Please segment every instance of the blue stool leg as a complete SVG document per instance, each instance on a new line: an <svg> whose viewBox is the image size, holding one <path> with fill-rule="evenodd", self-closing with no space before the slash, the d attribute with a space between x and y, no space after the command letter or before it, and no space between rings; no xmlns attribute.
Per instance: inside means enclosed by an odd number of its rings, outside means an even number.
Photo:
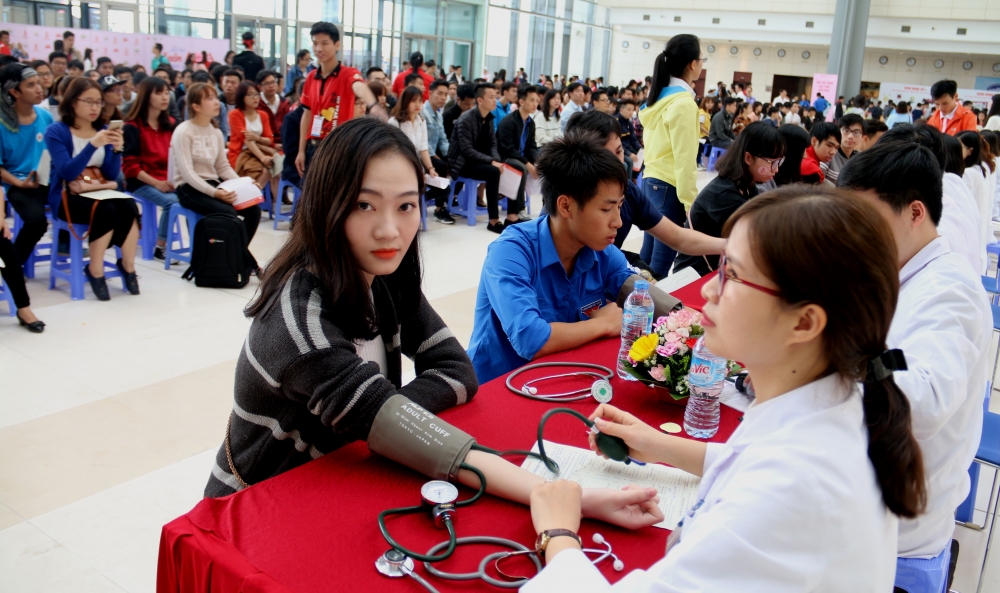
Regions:
<svg viewBox="0 0 1000 593"><path fill-rule="evenodd" d="M83 242L72 235L71 230L70 243L70 270L71 300L82 300L84 297L84 289L83 285L85 278L83 270L85 263L83 260Z"/></svg>
<svg viewBox="0 0 1000 593"><path fill-rule="evenodd" d="M476 226L477 203L478 185L467 183L463 185L464 204L467 214L467 226Z"/></svg>

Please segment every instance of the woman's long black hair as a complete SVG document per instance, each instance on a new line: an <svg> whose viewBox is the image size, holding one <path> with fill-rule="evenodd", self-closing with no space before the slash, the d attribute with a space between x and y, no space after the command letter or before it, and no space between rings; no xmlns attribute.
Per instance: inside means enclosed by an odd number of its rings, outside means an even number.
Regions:
<svg viewBox="0 0 1000 593"><path fill-rule="evenodd" d="M662 90L668 86L671 77L680 78L689 64L701 58L700 41L695 35L687 34L681 34L673 37L668 41L664 49L656 58L650 89L646 102L648 107L652 107L659 98Z"/></svg>
<svg viewBox="0 0 1000 593"><path fill-rule="evenodd" d="M742 190L748 190L754 183L752 167L745 162L744 154L748 152L751 156L772 159L776 159L785 155L785 143L778 129L762 122L753 122L746 126L740 133L726 152L719 160L716 166L718 177L732 181Z"/></svg>
<svg viewBox="0 0 1000 593"><path fill-rule="evenodd" d="M378 331L378 314L369 295L369 287L353 254L344 229L346 220L354 209L363 184L366 165L374 158L387 153L399 154L410 163L419 193L424 191L423 170L414 146L400 130L373 118L364 117L352 120L338 127L323 140L309 166L295 221L288 240L263 270L258 294L244 312L249 317L265 314L293 273L306 270L318 278L326 299L332 304L331 313L337 326L349 339L372 339ZM415 316L420 303L421 269L416 235L396 271L383 278L395 304L397 320ZM408 173L405 167L399 174Z"/></svg>

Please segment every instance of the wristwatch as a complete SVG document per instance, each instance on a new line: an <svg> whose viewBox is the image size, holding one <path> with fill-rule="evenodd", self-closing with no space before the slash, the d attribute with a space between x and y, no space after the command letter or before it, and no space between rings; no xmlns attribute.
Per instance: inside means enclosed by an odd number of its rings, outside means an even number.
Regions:
<svg viewBox="0 0 1000 593"><path fill-rule="evenodd" d="M576 540L582 549L582 540L578 534L571 530L567 529L551 529L540 532L537 538L535 544L536 551L540 558L544 558L545 551L549 543L553 538L563 536L570 537Z"/></svg>

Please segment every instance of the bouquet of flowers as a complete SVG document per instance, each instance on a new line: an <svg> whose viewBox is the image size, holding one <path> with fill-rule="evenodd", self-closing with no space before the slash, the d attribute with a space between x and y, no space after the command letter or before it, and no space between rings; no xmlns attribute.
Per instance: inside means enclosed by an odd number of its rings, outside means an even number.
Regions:
<svg viewBox="0 0 1000 593"><path fill-rule="evenodd" d="M621 361L621 366L625 372L644 383L666 389L674 401L682 400L689 395L690 388L687 377L691 361L691 352L698 340L704 333L704 329L700 324L701 314L687 309L671 312L671 313L656 320L652 327L652 333L642 336L634 342L626 359ZM729 361L728 375L741 370L737 363Z"/></svg>

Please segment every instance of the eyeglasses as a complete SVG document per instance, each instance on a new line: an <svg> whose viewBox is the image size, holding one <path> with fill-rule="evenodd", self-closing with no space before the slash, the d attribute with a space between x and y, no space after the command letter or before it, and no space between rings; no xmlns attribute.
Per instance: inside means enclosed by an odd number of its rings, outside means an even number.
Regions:
<svg viewBox="0 0 1000 593"><path fill-rule="evenodd" d="M248 98L256 98L260 97L260 94L258 93L247 93L245 96Z"/></svg>
<svg viewBox="0 0 1000 593"><path fill-rule="evenodd" d="M748 286L772 296L781 297L781 292L777 290L765 287L737 278L727 278L726 273L726 257L724 253L720 257L718 272L719 278L719 294L721 295L727 280Z"/></svg>
<svg viewBox="0 0 1000 593"><path fill-rule="evenodd" d="M785 157L781 157L776 159L770 159L762 157L757 157L769 164L772 170L778 170L785 160Z"/></svg>
<svg viewBox="0 0 1000 593"><path fill-rule="evenodd" d="M96 100L82 99L78 99L78 101L87 105L93 107L103 108L105 106L105 102L102 100L94 101Z"/></svg>
<svg viewBox="0 0 1000 593"><path fill-rule="evenodd" d="M708 57L703 57L699 58L701 62L706 63L708 59Z"/></svg>
<svg viewBox="0 0 1000 593"><path fill-rule="evenodd" d="M850 135L860 139L863 133L860 129L849 129L841 128L842 135Z"/></svg>

